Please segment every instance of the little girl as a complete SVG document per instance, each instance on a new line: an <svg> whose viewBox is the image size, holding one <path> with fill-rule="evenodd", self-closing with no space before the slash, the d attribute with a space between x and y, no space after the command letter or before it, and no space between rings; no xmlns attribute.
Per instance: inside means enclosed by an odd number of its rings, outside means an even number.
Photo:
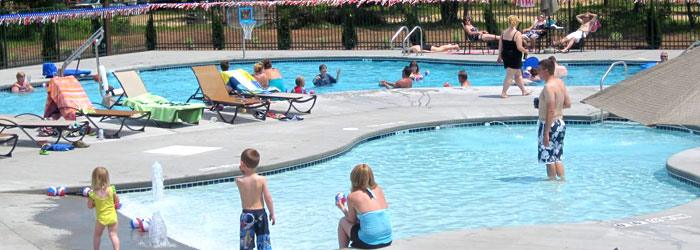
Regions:
<svg viewBox="0 0 700 250"><path fill-rule="evenodd" d="M120 245L117 230L118 222L115 204L119 204L119 198L113 185L110 185L109 175L107 170L103 167L96 167L92 173L92 180L91 185L92 191L89 192L89 197L87 205L89 209L95 208L97 220L95 224L95 229L93 241L94 250L98 250L100 245L101 237L105 227L107 227L111 241L115 250L120 250Z"/></svg>

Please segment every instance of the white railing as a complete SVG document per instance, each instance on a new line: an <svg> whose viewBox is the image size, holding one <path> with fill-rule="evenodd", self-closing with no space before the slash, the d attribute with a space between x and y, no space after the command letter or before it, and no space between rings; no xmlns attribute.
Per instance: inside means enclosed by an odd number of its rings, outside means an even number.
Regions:
<svg viewBox="0 0 700 250"><path fill-rule="evenodd" d="M64 76L64 72L68 65L78 58L78 66L79 66L81 54L87 49L88 49L91 44L95 43L95 56L97 61L97 65L99 68L99 57L98 48L104 36L104 31L101 27L79 47L65 60L58 73L58 76L62 77Z"/></svg>
<svg viewBox="0 0 700 250"><path fill-rule="evenodd" d="M604 75L601 79L600 84L600 90L598 91L602 91L603 89L604 80L605 80L609 73L613 68L615 66L621 64L624 66L625 72L625 79L629 78L628 77L628 67L625 61L618 61L611 64L611 65L608 69ZM600 119L601 123L602 125L604 121L604 111L601 109Z"/></svg>
<svg viewBox="0 0 700 250"><path fill-rule="evenodd" d="M419 26L415 26L405 37L403 40L402 45L403 47L402 54L406 54L406 55L410 53L409 49L407 49L407 45L409 44L409 39L414 32L419 31L420 31L420 55L423 55L423 31L421 27ZM416 52L416 55L418 55L418 52ZM412 47L408 46L408 48Z"/></svg>
<svg viewBox="0 0 700 250"><path fill-rule="evenodd" d="M394 42L402 32L408 33L409 31L407 27L405 26L401 26L393 36L390 41L390 46L391 50L395 50L397 48L394 48ZM402 49L404 49L403 47Z"/></svg>

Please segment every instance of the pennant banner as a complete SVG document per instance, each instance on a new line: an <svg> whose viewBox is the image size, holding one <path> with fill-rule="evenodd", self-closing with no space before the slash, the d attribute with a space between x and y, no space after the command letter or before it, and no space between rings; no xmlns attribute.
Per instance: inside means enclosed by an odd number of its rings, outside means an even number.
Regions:
<svg viewBox="0 0 700 250"><path fill-rule="evenodd" d="M412 5L424 3L463 2L487 2L491 0L280 0L276 1L255 1L221 2L183 3L167 3L145 4L129 6L121 6L91 9L83 9L48 12L18 14L0 15L0 25L17 24L25 25L35 23L41 23L54 22L67 19L101 18L115 16L127 16L144 14L151 10L168 9L178 9L187 10L200 8L207 10L212 7L225 7L254 6L271 7L280 5L283 6L308 6L323 5L334 6L351 5L360 6L369 4L372 5L392 6L396 4L408 4ZM535 7L535 0L510 0L519 6L524 7ZM669 2L688 2L697 3L699 0L672 0ZM634 0L634 2L640 1L645 2L650 0ZM559 0L565 2L569 0Z"/></svg>

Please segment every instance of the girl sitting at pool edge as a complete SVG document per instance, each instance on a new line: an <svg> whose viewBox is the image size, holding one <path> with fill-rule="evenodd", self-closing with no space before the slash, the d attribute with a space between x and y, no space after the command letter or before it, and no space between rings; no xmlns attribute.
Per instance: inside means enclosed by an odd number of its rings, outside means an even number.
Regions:
<svg viewBox="0 0 700 250"><path fill-rule="evenodd" d="M351 192L347 198L347 208L341 201L336 202L336 206L346 215L340 219L338 230L338 238L339 248L347 248L349 243L352 248L369 249L381 248L391 245L392 241L392 226L388 206L382 189L374 180L372 169L366 164L358 164L352 171L350 177L352 187Z"/></svg>

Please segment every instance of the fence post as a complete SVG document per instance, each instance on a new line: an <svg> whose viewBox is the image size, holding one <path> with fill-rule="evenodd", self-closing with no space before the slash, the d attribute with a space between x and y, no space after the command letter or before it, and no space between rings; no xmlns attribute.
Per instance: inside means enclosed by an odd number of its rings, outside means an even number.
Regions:
<svg viewBox="0 0 700 250"><path fill-rule="evenodd" d="M655 29L654 25L656 24L656 15L654 5L654 0L651 0L651 20L650 24L651 28L650 30L651 38L651 45L652 49L654 49L655 39Z"/></svg>
<svg viewBox="0 0 700 250"><path fill-rule="evenodd" d="M105 20L104 24L105 26L104 41L106 42L107 50L107 56L112 55L111 31L110 27L111 21L111 17L109 14L105 15ZM105 8L109 7L110 0L105 0L104 2L104 6Z"/></svg>
<svg viewBox="0 0 700 250"><path fill-rule="evenodd" d="M57 20L55 24L56 34L56 45L57 49L56 58L57 61L61 61L62 59L61 45L60 36L60 26L58 20ZM58 7L55 7L54 9L55 11L59 11Z"/></svg>
<svg viewBox="0 0 700 250"><path fill-rule="evenodd" d="M571 3L573 1L567 1L568 3L568 25L566 25L568 30L567 29L567 33L573 32L570 29L572 21Z"/></svg>
<svg viewBox="0 0 700 250"><path fill-rule="evenodd" d="M2 59L2 63L0 68L7 68L8 66L8 58L7 51L8 53L7 40L6 34L7 32L7 25L5 22L2 26L2 44L3 42L2 51L3 49L2 58L0 58L1 61Z"/></svg>

